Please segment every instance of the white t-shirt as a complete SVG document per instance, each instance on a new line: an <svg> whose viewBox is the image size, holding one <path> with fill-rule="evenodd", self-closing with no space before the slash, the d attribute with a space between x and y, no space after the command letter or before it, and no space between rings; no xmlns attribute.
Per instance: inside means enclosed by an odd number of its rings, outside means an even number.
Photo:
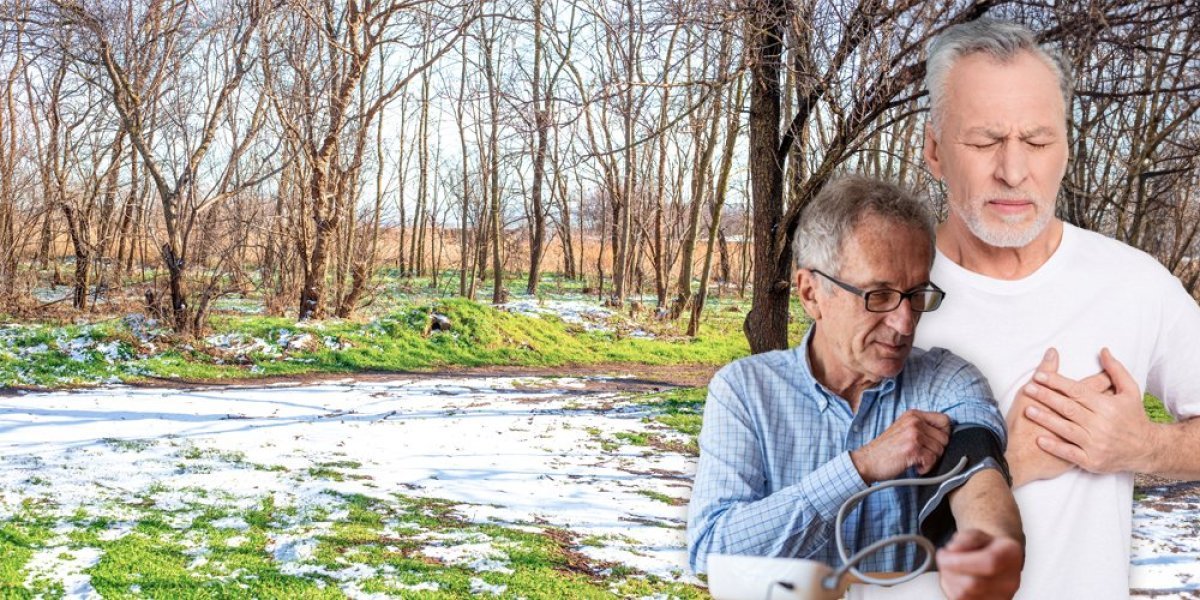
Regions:
<svg viewBox="0 0 1200 600"><path fill-rule="evenodd" d="M1061 374L1078 379L1100 372L1099 351L1107 346L1144 390L1160 398L1178 420L1200 415L1200 309L1174 276L1149 255L1101 235L1065 224L1061 245L1038 271L1017 281L996 280L964 269L938 252L930 278L948 293L940 310L921 316L915 345L925 348L945 347L973 363L986 375L1001 409L1007 413L1019 388L1028 382L1048 347L1059 349ZM1097 475L1076 469L1052 480L1031 482L1015 491L1027 539L1027 555L1018 599L1085 599L1128 598L1133 476L1129 473Z"/></svg>

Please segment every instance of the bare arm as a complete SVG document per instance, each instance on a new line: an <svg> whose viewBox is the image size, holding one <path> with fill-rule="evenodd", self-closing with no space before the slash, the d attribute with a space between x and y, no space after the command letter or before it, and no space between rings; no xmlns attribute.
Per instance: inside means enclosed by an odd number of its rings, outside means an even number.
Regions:
<svg viewBox="0 0 1200 600"><path fill-rule="evenodd" d="M1200 480L1200 417L1194 417L1185 421L1168 424L1154 424L1156 442L1145 465L1137 472L1150 473L1171 478L1185 480Z"/></svg>
<svg viewBox="0 0 1200 600"><path fill-rule="evenodd" d="M960 530L977 529L994 537L1003 537L1012 539L1024 547L1024 535L1019 511L1008 484L1001 472L995 469L986 469L979 472L949 496L951 509Z"/></svg>
<svg viewBox="0 0 1200 600"><path fill-rule="evenodd" d="M949 599L1010 599L1017 591L1024 562L1024 536L1019 512L1007 482L998 470L988 469L978 473L950 495L950 505L959 530L947 545L938 551L937 558L941 586Z"/></svg>

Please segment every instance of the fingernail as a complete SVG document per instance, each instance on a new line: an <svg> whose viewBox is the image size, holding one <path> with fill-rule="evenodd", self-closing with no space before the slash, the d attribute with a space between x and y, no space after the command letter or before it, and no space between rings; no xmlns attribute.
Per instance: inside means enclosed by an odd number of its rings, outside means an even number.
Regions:
<svg viewBox="0 0 1200 600"><path fill-rule="evenodd" d="M1029 394L1035 394L1038 390L1038 386L1031 383L1024 386L1024 391Z"/></svg>
<svg viewBox="0 0 1200 600"><path fill-rule="evenodd" d="M1026 409L1026 415L1030 417L1037 417L1041 411L1036 407L1031 406Z"/></svg>
<svg viewBox="0 0 1200 600"><path fill-rule="evenodd" d="M1048 348L1044 354L1043 359L1044 361L1048 361L1052 359L1054 351L1054 349L1052 348Z"/></svg>
<svg viewBox="0 0 1200 600"><path fill-rule="evenodd" d="M1035 373L1034 377L1035 381L1044 382L1048 380L1048 374L1043 372L1039 371Z"/></svg>

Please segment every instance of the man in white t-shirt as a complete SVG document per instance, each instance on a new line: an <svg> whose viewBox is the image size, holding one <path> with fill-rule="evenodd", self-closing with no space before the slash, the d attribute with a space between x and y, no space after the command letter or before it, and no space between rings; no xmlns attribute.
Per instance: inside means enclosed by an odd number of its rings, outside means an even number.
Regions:
<svg viewBox="0 0 1200 600"><path fill-rule="evenodd" d="M938 229L936 258L931 278L948 293L942 309L925 317L915 343L922 348L945 347L978 366L987 378L1011 428L1007 454L1027 537L1027 556L1018 599L1128 598L1133 474L1138 471L1182 479L1200 479L1200 375L1200 308L1168 271L1145 253L1100 235L1064 223L1054 216L1055 203L1068 160L1067 115L1071 88L1068 64L1052 51L1040 47L1024 26L992 20L980 20L950 27L930 44L926 79L931 105L924 155L931 172L945 184L950 216ZM1143 409L1143 390L1160 397L1178 422L1151 424Z"/></svg>

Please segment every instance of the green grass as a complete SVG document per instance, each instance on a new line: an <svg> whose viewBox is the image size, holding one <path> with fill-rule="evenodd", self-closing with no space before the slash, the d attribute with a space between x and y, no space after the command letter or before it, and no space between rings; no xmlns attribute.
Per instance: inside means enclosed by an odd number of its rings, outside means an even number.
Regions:
<svg viewBox="0 0 1200 600"><path fill-rule="evenodd" d="M52 388L120 381L132 382L160 378L199 381L312 373L341 373L445 369L460 366L518 365L536 367L630 363L653 365L701 364L722 365L750 352L740 328L745 305L734 303L715 304L696 339L681 335L686 322L630 321L623 317L614 320L613 331L586 331L582 326L566 323L555 317L514 314L463 298L403 302L392 312L366 322L332 320L298 323L293 319L247 315L223 315L212 318L213 335L234 336L235 346L210 346L203 340L180 340L160 331L148 342L141 341L134 332L144 326L127 318L80 326L29 325L0 329L0 384ZM434 313L450 318L452 329L446 332L429 332L427 326ZM631 336L631 326L654 332L653 338ZM720 309L735 305L737 312Z"/></svg>
<svg viewBox="0 0 1200 600"><path fill-rule="evenodd" d="M636 492L639 494L648 498L670 505L678 506L686 504L686 500L670 496L656 491L643 489Z"/></svg>
<svg viewBox="0 0 1200 600"><path fill-rule="evenodd" d="M1149 394L1144 394L1144 405L1146 413L1152 422L1159 423L1173 423L1175 420L1166 409L1161 400Z"/></svg>
<svg viewBox="0 0 1200 600"><path fill-rule="evenodd" d="M699 453L698 439L703 419L703 410L706 394L706 388L680 388L666 392L643 396L638 399L644 407L653 410L655 414L645 420L683 435L687 441L682 450L696 457Z"/></svg>
<svg viewBox="0 0 1200 600"><path fill-rule="evenodd" d="M592 599L673 594L686 599L706 597L700 589L647 577L629 569L590 561L576 550L586 543L595 546L631 541L609 536L578 540L566 530L534 524L472 523L459 515L463 505L443 500L399 495L381 498L328 492L334 503L326 509L297 513L295 508L281 508L270 494L251 509L233 509L234 499L209 498L176 511L162 510L149 501L113 507L136 523L132 530L116 539L105 532L115 524L102 506L79 509L67 516L57 515L52 505L31 503L16 516L0 523L0 598L62 597L66 591L54 577L30 577L33 556L40 552L68 561L85 552L99 552L99 561L82 571L104 598L343 598L347 572L357 592L428 598L460 598L469 596L479 581L506 589L501 597L539 599L581 598ZM312 553L288 569L274 558L272 540L287 535L316 542ZM462 560L439 560L426 555L430 548L452 549L461 544L489 547L486 557L496 568L481 570L471 554ZM438 590L413 593L407 586L436 584ZM236 517L244 527L218 526L229 517ZM177 515L196 514L186 526L177 525ZM326 522L335 511L339 515L334 522ZM150 490L147 497L168 489Z"/></svg>
<svg viewBox="0 0 1200 600"><path fill-rule="evenodd" d="M28 508L22 513L0 523L0 597L6 598L31 596L23 586L26 576L25 566L46 541L52 537L53 521Z"/></svg>

